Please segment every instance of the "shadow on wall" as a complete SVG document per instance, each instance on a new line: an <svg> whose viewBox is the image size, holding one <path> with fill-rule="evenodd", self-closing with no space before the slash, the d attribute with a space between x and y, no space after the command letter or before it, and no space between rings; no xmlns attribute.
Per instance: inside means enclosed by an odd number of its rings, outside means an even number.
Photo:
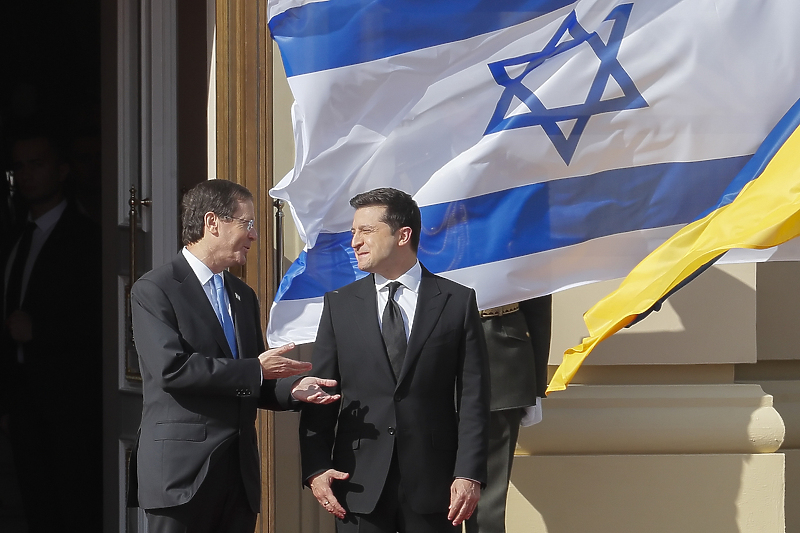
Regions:
<svg viewBox="0 0 800 533"><path fill-rule="evenodd" d="M754 288L726 271L737 272L744 270L750 275L755 265L727 265L720 268L710 268L695 280L672 296L663 310L652 314L635 326L623 330L601 343L587 361L588 364L667 364L730 363L756 362L756 293Z"/></svg>

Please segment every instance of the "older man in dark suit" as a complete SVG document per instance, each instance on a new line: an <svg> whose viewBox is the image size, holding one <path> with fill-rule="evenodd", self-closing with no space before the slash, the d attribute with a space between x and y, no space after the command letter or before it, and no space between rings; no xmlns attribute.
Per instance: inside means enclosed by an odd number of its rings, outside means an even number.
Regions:
<svg viewBox="0 0 800 533"><path fill-rule="evenodd" d="M282 357L293 344L265 351L258 302L254 291L225 268L245 264L250 245L256 238L253 197L246 188L224 180L211 180L198 185L184 195L182 216L184 249L169 263L146 274L133 285L131 296L134 336L143 378L143 412L139 436L131 463L129 504L145 508L149 530L161 533L253 532L260 503L260 472L255 423L257 408L286 409L297 400L327 404L339 398L325 393L319 386L336 386L336 381L313 378L278 380L308 370L311 365Z"/></svg>
<svg viewBox="0 0 800 533"><path fill-rule="evenodd" d="M486 349L474 291L428 272L416 259L421 226L419 209L410 195L394 189L377 189L354 197L350 203L356 209L352 227L352 244L360 269L373 274L326 295L312 359L318 375L340 381L341 402L324 406L307 405L301 414L300 435L303 477L322 506L337 517L337 532L416 533L459 531L461 523L473 512L485 482L489 389Z"/></svg>

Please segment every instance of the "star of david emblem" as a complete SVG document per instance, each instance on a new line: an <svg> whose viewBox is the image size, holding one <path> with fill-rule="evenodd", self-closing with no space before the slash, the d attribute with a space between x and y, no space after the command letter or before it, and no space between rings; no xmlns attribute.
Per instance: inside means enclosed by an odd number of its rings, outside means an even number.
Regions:
<svg viewBox="0 0 800 533"><path fill-rule="evenodd" d="M511 129L535 126L541 126L566 164L570 163L582 134L590 118L597 114L649 107L632 80L622 67L617 58L619 49L629 18L633 4L624 4L617 7L604 19L613 23L607 45L596 32L589 34L578 22L574 11L567 16L553 36L541 51L492 63L488 66L496 82L505 88L483 135ZM548 109L534 92L523 84L525 77L550 58L574 49L586 42L601 62L584 103ZM604 92L611 78L615 80L622 94L618 96L603 98ZM557 124L574 121L571 131L567 135ZM512 105L518 105L524 111L512 113ZM520 71L520 73L513 77L509 74L510 70ZM521 104L530 111L525 113Z"/></svg>

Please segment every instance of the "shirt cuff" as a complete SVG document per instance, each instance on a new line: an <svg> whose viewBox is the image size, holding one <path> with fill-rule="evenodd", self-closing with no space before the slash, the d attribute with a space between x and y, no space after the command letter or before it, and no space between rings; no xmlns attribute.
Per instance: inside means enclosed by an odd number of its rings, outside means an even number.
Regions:
<svg viewBox="0 0 800 533"><path fill-rule="evenodd" d="M542 413L541 398L537 397L535 405L531 406L525 407L525 413L523 417L520 422L521 427L528 427L541 422L542 418Z"/></svg>

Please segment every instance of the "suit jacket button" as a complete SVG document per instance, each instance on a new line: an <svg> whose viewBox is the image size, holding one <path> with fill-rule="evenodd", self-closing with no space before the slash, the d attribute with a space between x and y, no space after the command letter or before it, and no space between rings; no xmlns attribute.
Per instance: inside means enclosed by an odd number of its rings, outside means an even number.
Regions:
<svg viewBox="0 0 800 533"><path fill-rule="evenodd" d="M391 435L395 435L395 428L390 426L389 428L388 426L388 434Z"/></svg>
<svg viewBox="0 0 800 533"><path fill-rule="evenodd" d="M394 401L397 402L401 401L401 395L399 393L394 395Z"/></svg>

